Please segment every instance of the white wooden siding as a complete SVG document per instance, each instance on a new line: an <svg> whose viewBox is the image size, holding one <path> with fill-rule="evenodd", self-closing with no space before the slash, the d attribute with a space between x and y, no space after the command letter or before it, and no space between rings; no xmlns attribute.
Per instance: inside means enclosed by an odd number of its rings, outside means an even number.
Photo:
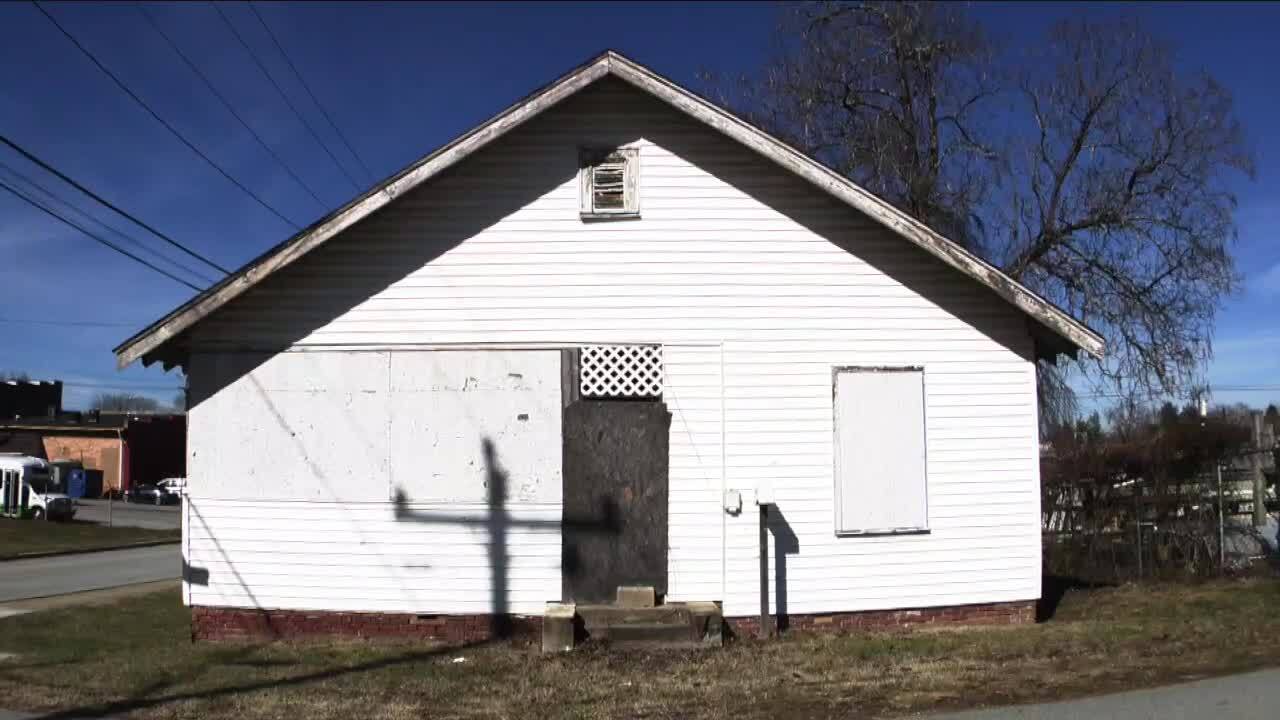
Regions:
<svg viewBox="0 0 1280 720"><path fill-rule="evenodd" d="M1024 317L996 296L872 222L715 133L616 82L605 80L360 223L197 326L191 342L205 352L233 349L326 351L450 346L560 347L586 343L663 343L671 428L670 588L675 599L722 599L731 616L756 611L758 550L754 506L735 518L721 512L722 489L739 489L749 501L757 484L768 482L796 541L785 561L787 612L821 612L1031 599L1039 595L1038 477L1033 347ZM925 367L927 386L929 536L838 538L834 534L831 367L848 365L915 365ZM578 217L577 148L613 144L640 149L641 219L587 224ZM270 562L271 537L303 519L291 515L242 534L244 548L258 532L259 550L242 558L249 570ZM308 607L360 592L358 584L310 585ZM291 570L261 580L264 598L284 592ZM380 591L369 593L369 610L395 605ZM473 606L485 596L456 592Z"/></svg>
<svg viewBox="0 0 1280 720"><path fill-rule="evenodd" d="M560 595L560 503L511 503L506 506L505 565L506 598L495 606L490 555L490 509L485 503L411 504L403 508L413 519L398 518L391 503L191 499L184 504L185 558L192 578L208 578L184 584L187 603L197 605L324 610L486 614L499 610L519 614L537 614Z"/></svg>

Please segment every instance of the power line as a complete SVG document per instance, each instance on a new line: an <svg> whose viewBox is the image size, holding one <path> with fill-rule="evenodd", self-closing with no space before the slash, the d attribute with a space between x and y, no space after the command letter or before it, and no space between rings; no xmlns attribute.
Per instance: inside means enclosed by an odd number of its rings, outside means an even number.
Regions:
<svg viewBox="0 0 1280 720"><path fill-rule="evenodd" d="M328 208L312 188L303 181L262 138L234 108L231 102L221 93L216 88L212 82L186 54L182 52L178 45L164 30L152 14L139 2L135 2L136 9L166 42L169 46L203 83L228 111L250 134L257 142L296 183L323 209Z"/></svg>
<svg viewBox="0 0 1280 720"><path fill-rule="evenodd" d="M31 162L39 166L104 206L146 230L167 243L177 248L188 255L225 274L230 274L230 271L197 252L187 247L128 212L115 205L19 145L0 133L0 143L4 144Z"/></svg>
<svg viewBox="0 0 1280 720"><path fill-rule="evenodd" d="M253 2L249 0L248 5L250 9L264 29L300 84L348 151L361 167L371 182L376 179L367 165L332 118L330 114L314 93L285 50L275 34L257 9Z"/></svg>
<svg viewBox="0 0 1280 720"><path fill-rule="evenodd" d="M198 148L162 117L135 93L118 77L104 65L47 11L39 4L38 0L32 0L32 4L83 54L124 92L166 129L176 138L230 182L283 222L298 230L300 226L285 216L234 177Z"/></svg>
<svg viewBox="0 0 1280 720"><path fill-rule="evenodd" d="M209 2L210 6L214 9L233 35L247 52L257 67L275 89L282 99L336 166L356 190L360 189L359 184L339 161L305 117L295 106L279 84L269 72L256 53L247 42L217 3Z"/></svg>
<svg viewBox="0 0 1280 720"><path fill-rule="evenodd" d="M75 213L81 217L93 223L143 251L148 252L177 268L207 283L217 282L194 269L165 256L148 247L138 240L127 235L123 232L59 197L52 191L38 182L0 161L0 168L29 187L34 189L50 201Z"/></svg>
<svg viewBox="0 0 1280 720"><path fill-rule="evenodd" d="M62 385L72 387L95 388L103 388L121 390L153 391L174 390L184 390L184 386L150 385L136 385L112 383L80 382L66 382L64 381Z"/></svg>
<svg viewBox="0 0 1280 720"><path fill-rule="evenodd" d="M92 239L141 264L165 276L198 292L203 291L201 288L161 268L76 224L20 192L1 180L0 189L3 189L63 223L79 231Z"/></svg>

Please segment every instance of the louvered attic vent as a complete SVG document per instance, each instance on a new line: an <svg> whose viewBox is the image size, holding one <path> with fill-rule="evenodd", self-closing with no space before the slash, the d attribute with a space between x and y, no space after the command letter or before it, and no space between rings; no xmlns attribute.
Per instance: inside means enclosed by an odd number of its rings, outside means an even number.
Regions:
<svg viewBox="0 0 1280 720"><path fill-rule="evenodd" d="M639 216L637 184L638 170L638 153L636 148L604 149L585 149L580 152L581 217L588 219L617 218L633 218Z"/></svg>

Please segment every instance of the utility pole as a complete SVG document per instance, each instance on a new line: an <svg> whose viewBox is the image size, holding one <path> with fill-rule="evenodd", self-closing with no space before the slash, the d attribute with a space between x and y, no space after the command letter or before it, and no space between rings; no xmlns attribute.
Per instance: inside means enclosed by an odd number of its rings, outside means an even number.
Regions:
<svg viewBox="0 0 1280 720"><path fill-rule="evenodd" d="M1216 475L1217 483L1217 499L1218 511L1217 515L1219 548L1219 559L1220 573L1225 573L1225 549L1224 526L1224 510L1222 480L1222 467L1221 460L1215 460Z"/></svg>
<svg viewBox="0 0 1280 720"><path fill-rule="evenodd" d="M1143 576L1142 524L1142 511L1140 493L1140 488L1138 484L1138 480L1135 478L1132 485L1133 491L1135 526L1137 576L1140 580Z"/></svg>
<svg viewBox="0 0 1280 720"><path fill-rule="evenodd" d="M1249 468L1252 480L1253 494L1253 527L1263 527L1266 523L1266 493L1265 480L1263 472L1263 413L1255 410L1252 414L1252 451L1249 455Z"/></svg>
<svg viewBox="0 0 1280 720"><path fill-rule="evenodd" d="M1222 479L1222 458L1214 458L1216 477L1217 509L1217 518L1219 567L1220 573L1225 573L1225 558L1224 505ZM1208 414L1208 401L1203 395L1197 395L1197 404L1199 415L1201 419L1201 428L1205 428L1205 420Z"/></svg>

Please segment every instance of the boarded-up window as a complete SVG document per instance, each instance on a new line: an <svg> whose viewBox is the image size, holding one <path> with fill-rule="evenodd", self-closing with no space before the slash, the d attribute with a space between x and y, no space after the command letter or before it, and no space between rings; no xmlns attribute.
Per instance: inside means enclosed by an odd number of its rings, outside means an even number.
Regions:
<svg viewBox="0 0 1280 720"><path fill-rule="evenodd" d="M583 149L580 155L581 212L584 218L637 217L639 212L637 187L638 169L638 154L636 148L604 149Z"/></svg>
<svg viewBox="0 0 1280 720"><path fill-rule="evenodd" d="M836 533L841 534L864 534L920 532L927 530L926 450L923 371L917 368L837 368L834 374Z"/></svg>

